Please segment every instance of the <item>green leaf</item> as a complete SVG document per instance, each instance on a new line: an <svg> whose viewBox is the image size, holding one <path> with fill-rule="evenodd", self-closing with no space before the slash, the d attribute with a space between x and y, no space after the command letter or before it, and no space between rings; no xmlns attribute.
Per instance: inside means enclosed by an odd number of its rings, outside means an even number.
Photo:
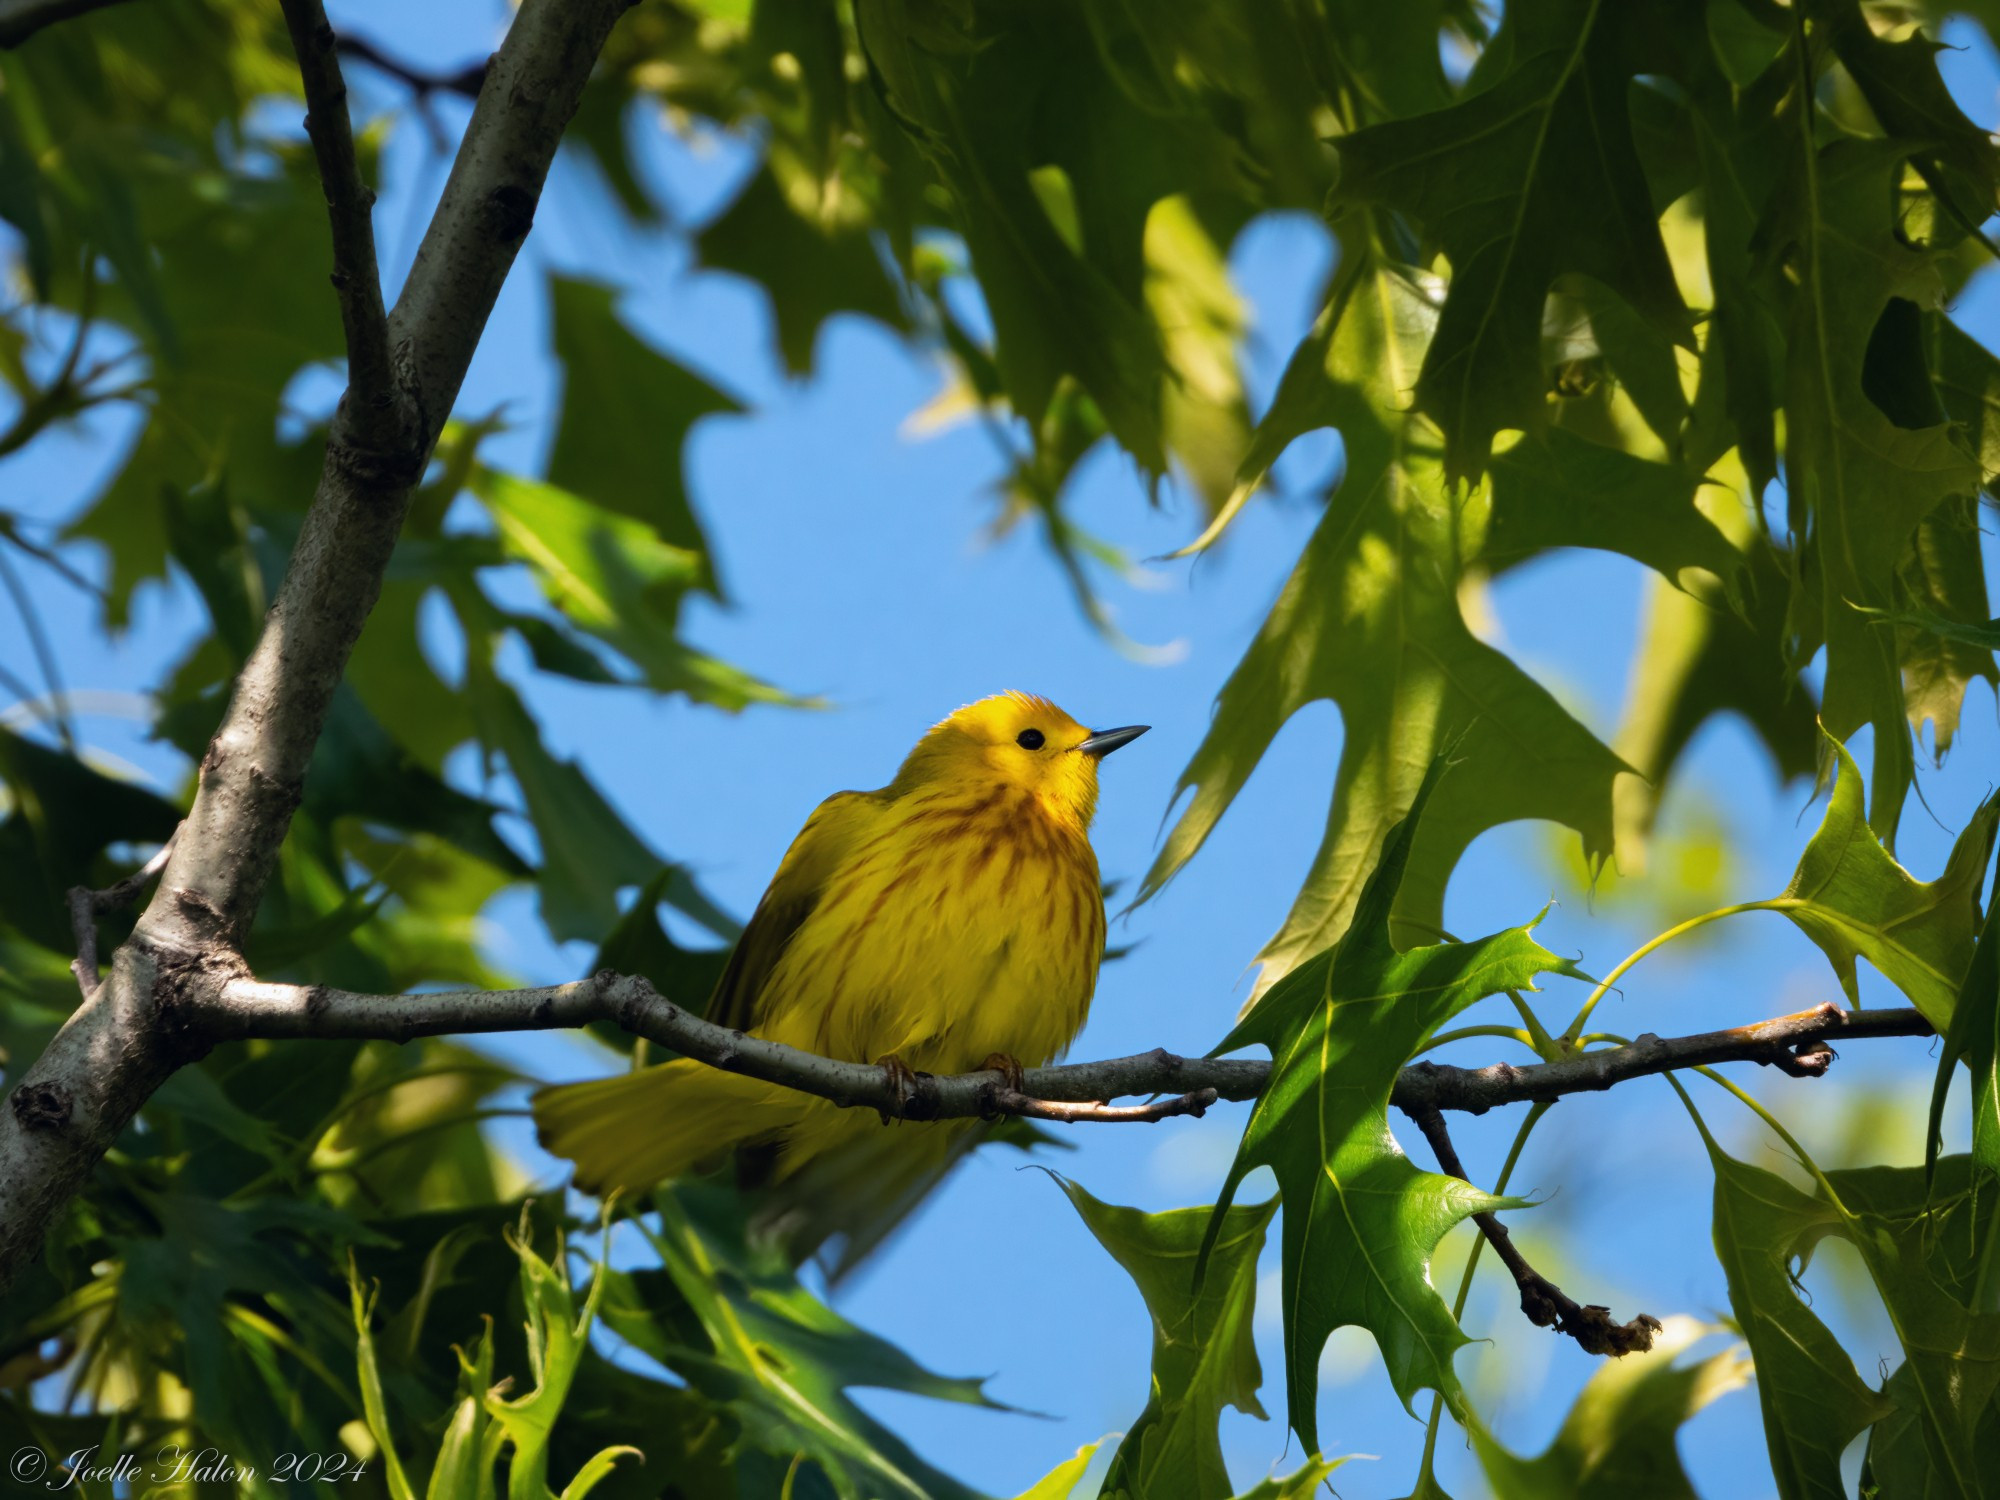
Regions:
<svg viewBox="0 0 2000 1500"><path fill-rule="evenodd" d="M579 280L551 276L554 350L565 371L562 411L549 463L548 482L606 510L647 523L664 543L685 555L689 587L716 588L703 534L692 511L684 483L684 449L690 427L704 415L741 410L737 401L632 334L616 315L612 288Z"/></svg>
<svg viewBox="0 0 2000 1500"><path fill-rule="evenodd" d="M1529 991L1540 973L1576 974L1575 966L1535 944L1526 928L1508 929L1478 941L1394 950L1389 915L1430 793L1444 773L1442 758L1432 765L1407 817L1395 828L1342 942L1292 971L1269 992L1216 1049L1218 1054L1261 1043L1272 1052L1273 1074L1252 1113L1203 1244L1208 1255L1219 1241L1226 1208L1243 1177L1258 1165L1274 1169L1284 1206L1282 1244L1289 1422L1310 1452L1318 1449L1315 1407L1319 1356L1330 1333L1352 1323L1372 1333L1406 1409L1420 1387L1438 1390L1457 1414L1466 1409L1451 1357L1468 1340L1429 1281L1428 1262L1435 1245L1450 1228L1475 1212L1526 1205L1520 1200L1494 1197L1457 1178L1421 1171L1400 1151L1389 1131L1386 1112L1396 1074L1436 1030L1480 998L1507 990Z"/></svg>
<svg viewBox="0 0 2000 1500"><path fill-rule="evenodd" d="M1744 609L1750 561L1695 504L1697 482L1675 466L1649 462L1554 427L1539 439L1523 439L1492 459L1492 516L1482 557L1495 568L1557 546L1582 546L1617 552L1642 563L1677 585L1684 570L1704 569L1720 582L1733 608Z"/></svg>
<svg viewBox="0 0 2000 1500"><path fill-rule="evenodd" d="M1897 1394L1899 1408L1915 1415L1932 1477L1930 1494L1990 1496L1992 1476L2000 1473L2000 1420L1993 1419L1996 1392L2000 1390L2000 1312L1973 1310L1965 1300L1991 1250L1991 1219L1973 1214L1969 1159L1956 1155L1937 1162L1934 1181L1927 1187L1924 1168L1864 1168L1828 1173L1821 1193L1839 1206L1847 1221L1844 1233L1860 1253L1904 1349L1908 1380Z"/></svg>
<svg viewBox="0 0 2000 1500"><path fill-rule="evenodd" d="M844 310L862 313L898 330L907 330L909 321L867 229L865 206L805 173L780 173L769 163L754 174L734 202L698 236L697 245L704 264L747 276L769 294L778 347L788 371L795 376L811 374L816 336L824 320Z"/></svg>
<svg viewBox="0 0 2000 1500"><path fill-rule="evenodd" d="M1205 1234L1213 1212L1204 1206L1154 1214L1103 1203L1072 1182L1057 1178L1087 1227L1136 1282L1153 1321L1152 1386L1148 1404L1121 1441L1099 1492L1102 1497L1130 1496L1132 1500L1227 1500L1234 1495L1220 1445L1218 1426L1225 1405L1260 1418L1265 1415L1256 1395L1262 1378L1252 1338L1257 1262L1277 1202L1228 1208L1211 1243ZM1199 1285L1194 1278L1196 1255L1206 1247L1206 1265Z"/></svg>
<svg viewBox="0 0 2000 1500"><path fill-rule="evenodd" d="M170 836L180 821L180 809L140 785L105 774L82 761L0 728L0 781L10 798L0 822L0 910L6 921L47 949L72 951L65 892L76 884L105 885L128 871L111 872L103 856L108 847L121 842L160 843Z"/></svg>
<svg viewBox="0 0 2000 1500"><path fill-rule="evenodd" d="M1593 863L1609 855L1612 842L1612 784L1624 765L1506 656L1471 635L1457 594L1466 559L1481 551L1488 511L1486 490L1455 498L1445 485L1436 431L1426 419L1398 411L1435 316L1428 298L1403 272L1350 245L1351 258L1311 338L1296 353L1242 469L1238 490L1207 536L1225 526L1278 453L1303 431L1337 425L1346 449L1345 475L1270 616L1219 695L1212 724L1176 787L1195 791L1145 878L1140 900L1155 894L1202 844L1288 719L1310 702L1330 698L1342 711L1341 757L1325 835L1287 922L1262 952L1264 985L1340 938L1390 827L1410 809L1427 760L1454 742L1465 766L1442 786L1422 824L1397 903L1401 936L1430 936L1439 930L1445 882L1462 850L1484 830L1518 819L1549 818L1578 829Z"/></svg>
<svg viewBox="0 0 2000 1500"><path fill-rule="evenodd" d="M364 1290L351 1256L348 1271L356 1343L359 1383L366 1423L374 1438L392 1500L415 1500L415 1492L396 1452L372 1331L373 1299ZM453 1450L452 1434L448 1432L445 1451ZM441 1456L438 1472L443 1473L446 1467ZM431 1488L434 1494L438 1489L435 1475Z"/></svg>
<svg viewBox="0 0 2000 1500"><path fill-rule="evenodd" d="M1950 419L1961 428L1968 447L1978 460L1983 485L1989 488L2000 475L2000 359L1947 318L1939 315L1931 321L1936 335L1935 388Z"/></svg>
<svg viewBox="0 0 2000 1500"><path fill-rule="evenodd" d="M1071 1458L1058 1465L1028 1489L1017 1496L1014 1500L1070 1500L1078 1483L1100 1447L1102 1442L1085 1445Z"/></svg>
<svg viewBox="0 0 2000 1500"><path fill-rule="evenodd" d="M1972 1124L1970 1204L1968 1210L1976 1224L1982 1224L1984 1254L1980 1256L1969 1300L1981 1312L2000 1312L2000 901L1990 901L1988 913L1956 999L1940 1052L1927 1129L1926 1171L1934 1174L1942 1139L1942 1117L1957 1064L1964 1063L1968 1074Z"/></svg>
<svg viewBox="0 0 2000 1500"><path fill-rule="evenodd" d="M1649 579L1640 635L1628 672L1625 711L1611 747L1641 774L1620 780L1616 788L1618 863L1623 875L1643 875L1659 806L1686 749L1712 717L1732 713L1748 726L1772 756L1783 781L1813 773L1821 740L1809 691L1787 661L1784 630L1786 574L1782 557L1753 537L1753 523L1732 494L1711 492L1711 515L1720 517L1749 564L1746 610L1732 611L1719 588L1699 580L1686 592Z"/></svg>
<svg viewBox="0 0 2000 1500"><path fill-rule="evenodd" d="M568 1275L565 1246L559 1235L553 1261L544 1261L532 1247L532 1221L525 1207L519 1227L508 1241L519 1257L521 1290L526 1312L532 1390L511 1398L494 1390L486 1392L482 1404L512 1448L508 1470L508 1500L547 1500L548 1446L587 1344L603 1288L602 1263L581 1308L577 1308ZM563 1496L584 1493L603 1477L618 1456L640 1451L627 1447L607 1450L589 1460Z"/></svg>
<svg viewBox="0 0 2000 1500"><path fill-rule="evenodd" d="M1897 234L1892 199L1908 149L1901 143L1840 139L1820 149L1803 142L1764 235L1763 255L1789 290L1785 335L1786 472L1792 531L1802 545L1787 624L1801 662L1823 641L1827 671L1819 716L1831 735L1845 742L1864 722L1874 725L1872 823L1886 843L1892 843L1914 767L1895 634L1875 627L1864 611L1893 605L1897 568L1919 523L1950 495L1971 495L1982 481L1979 466L1946 422L1924 425L1918 409L1935 405L1920 350L1905 352L1890 388L1911 393L1893 417L1869 394L1870 366L1916 338L1916 309L1936 305L1942 292L1936 253L1913 249Z"/></svg>
<svg viewBox="0 0 2000 1500"><path fill-rule="evenodd" d="M806 1290L774 1246L746 1240L738 1206L730 1193L693 1185L657 1192L658 1230L641 1223L665 1270L665 1286L642 1293L635 1278L612 1273L604 1314L609 1327L672 1369L741 1424L746 1442L786 1460L799 1457L817 1466L842 1500L906 1496L914 1500L976 1500L973 1491L928 1465L852 1401L848 1387L869 1386L966 1404L990 1405L978 1381L935 1376L899 1349L851 1325Z"/></svg>
<svg viewBox="0 0 2000 1500"><path fill-rule="evenodd" d="M1781 1500L1847 1500L1840 1459L1853 1438L1892 1411L1892 1403L1862 1382L1848 1354L1803 1299L1796 1282L1820 1237L1845 1231L1841 1213L1823 1197L1805 1195L1776 1174L1724 1154L1690 1103L1714 1170L1713 1244L1728 1280L1731 1309L1754 1358L1767 1445Z"/></svg>
<svg viewBox="0 0 2000 1500"><path fill-rule="evenodd" d="M1681 1426L1715 1399L1750 1383L1749 1363L1735 1347L1684 1367L1674 1362L1686 1348L1715 1331L1690 1319L1674 1318L1650 1351L1603 1362L1580 1394L1548 1449L1528 1460L1509 1452L1479 1423L1471 1427L1473 1443L1496 1500L1695 1500L1695 1493L1675 1446Z"/></svg>
<svg viewBox="0 0 2000 1500"><path fill-rule="evenodd" d="M1246 107L1233 99L1220 107L1177 84L1183 70L1165 63L1179 27L1143 25L1123 6L1073 6L974 17L973 10L915 0L866 0L855 8L858 36L888 109L907 129L949 196L997 337L995 357L1008 402L1036 433L1066 380L1086 393L1110 431L1150 476L1168 468L1164 397L1174 379L1161 327L1146 304L1146 228L1155 203L1177 193L1232 200L1253 196L1242 154L1217 119ZM1301 110L1289 118L1295 131L1311 105L1294 69L1289 81L1257 102L1267 111L1280 100ZM1089 120L1089 129L1048 128L1058 119Z"/></svg>
<svg viewBox="0 0 2000 1500"><path fill-rule="evenodd" d="M1348 1461L1344 1458L1330 1460L1316 1456L1289 1475L1268 1477L1244 1493L1240 1500L1307 1500L1322 1488L1327 1475Z"/></svg>
<svg viewBox="0 0 2000 1500"><path fill-rule="evenodd" d="M1924 722L1931 722L1934 752L1940 763L1953 742L1966 689L1976 679L2000 689L2000 671L1996 671L1991 644L1982 645L1977 638L1981 626L1953 626L1956 621L1984 621L1989 612L1979 541L1978 501L1968 495L1946 500L1919 523L1898 576L1901 593L1910 603L1898 611L1897 641L1909 722L1920 736ZM1942 631L1924 625L1926 619L1947 621Z"/></svg>
<svg viewBox="0 0 2000 1500"><path fill-rule="evenodd" d="M1594 0L1528 0L1509 6L1486 58L1493 81L1446 108L1341 137L1339 197L1350 203L1385 205L1413 218L1451 264L1450 291L1415 385L1417 403L1443 429L1443 469L1451 478L1475 478L1484 471L1492 438L1502 428L1540 431L1546 418L1540 344L1546 299L1558 275L1581 272L1606 286L1667 338L1692 346L1692 322L1676 286L1634 143L1628 98L1636 72L1684 77L1707 57L1703 39L1678 7L1655 0L1604 7Z"/></svg>
<svg viewBox="0 0 2000 1500"><path fill-rule="evenodd" d="M483 743L504 757L524 799L541 848L537 874L543 920L555 941L598 940L616 923L619 890L649 883L663 863L614 809L575 762L557 757L544 744L541 731L512 687L495 675L476 647L468 656L467 689Z"/></svg>
<svg viewBox="0 0 2000 1500"><path fill-rule="evenodd" d="M1857 0L1812 0L1804 9L1824 31L1835 55L1858 86L1880 125L1906 149L1916 148L1932 188L1946 198L1956 216L1965 224L1978 225L1993 213L2000 184L2000 158L1990 133L1966 117L1953 98L1935 60L1944 47L1919 33L1895 41L1877 34Z"/></svg>
<svg viewBox="0 0 2000 1500"><path fill-rule="evenodd" d="M1876 838L1865 816L1862 776L1847 749L1828 736L1828 748L1838 767L1827 810L1785 891L1767 905L1787 916L1826 953L1851 1003L1859 1004L1855 961L1862 956L1899 988L1941 1033L1949 1029L1955 997L1971 958L1979 912L1979 890L2000 817L2000 799L1985 800L1960 833L1942 875L1928 883L1915 880Z"/></svg>
<svg viewBox="0 0 2000 1500"><path fill-rule="evenodd" d="M559 486L482 468L475 473L474 489L496 522L506 554L527 564L549 602L569 623L605 642L637 666L653 691L684 693L693 699L734 710L753 702L790 702L785 694L683 643L676 634L680 605L689 590L704 586L707 564L699 553L664 542L652 527L582 498Z"/></svg>
<svg viewBox="0 0 2000 1500"><path fill-rule="evenodd" d="M100 313L140 338L151 357L149 416L115 477L70 526L67 534L99 541L110 553L108 623L123 626L134 586L143 579L164 575L169 537L161 497L169 485L186 493L226 478L229 500L251 514L300 512L313 492L323 450L316 444L279 441L280 399L301 368L337 359L344 350L336 300L328 295L301 295L295 276L277 271L329 265L325 205L311 154L303 143L266 142L263 147L276 171L221 171L184 156L152 155L138 243L100 299ZM155 299L171 313L174 336L169 341L150 307ZM363 170L372 173L372 152L363 140Z"/></svg>

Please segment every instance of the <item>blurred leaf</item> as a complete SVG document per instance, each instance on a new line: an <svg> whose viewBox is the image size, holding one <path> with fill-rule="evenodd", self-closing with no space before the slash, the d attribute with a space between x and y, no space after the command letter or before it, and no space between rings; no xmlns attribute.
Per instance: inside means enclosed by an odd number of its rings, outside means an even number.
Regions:
<svg viewBox="0 0 2000 1500"><path fill-rule="evenodd" d="M554 350L565 371L561 416L549 462L548 483L604 510L646 522L669 548L679 549L688 570L683 585L716 590L704 536L690 507L683 477L683 451L691 426L704 415L741 409L731 397L635 336L616 315L613 289L587 281L550 277Z"/></svg>
<svg viewBox="0 0 2000 1500"><path fill-rule="evenodd" d="M528 564L548 601L572 624L597 637L634 663L655 692L682 692L696 700L735 710L753 702L791 702L783 693L682 643L675 632L681 603L689 589L705 586L707 564L700 554L662 542L654 529L551 485L482 468L474 487L496 522L507 554Z"/></svg>
<svg viewBox="0 0 2000 1500"><path fill-rule="evenodd" d="M1866 820L1861 775L1846 747L1827 737L1837 770L1825 817L1803 853L1791 882L1768 906L1785 914L1826 953L1851 1003L1859 1005L1855 961L1862 956L1897 986L1940 1032L1948 1031L1955 997L1972 955L1979 910L1979 891L2000 819L2000 798L1983 801L1959 835L1943 874L1927 884L1911 877L1878 840Z"/></svg>
<svg viewBox="0 0 2000 1500"><path fill-rule="evenodd" d="M1212 1212L1204 1206L1154 1214L1103 1203L1069 1180L1057 1178L1087 1227L1136 1282L1153 1321L1152 1388L1149 1403L1121 1440L1099 1492L1102 1497L1130 1496L1134 1500L1228 1500L1233 1494L1217 1430L1225 1405L1259 1418L1266 1416L1256 1396L1262 1379L1252 1335L1258 1257L1277 1202L1227 1209L1207 1251L1207 1265L1199 1285L1193 1278L1197 1252L1203 1249Z"/></svg>
<svg viewBox="0 0 2000 1500"><path fill-rule="evenodd" d="M1550 1446L1531 1460L1509 1452L1478 1423L1471 1427L1474 1446L1497 1500L1696 1500L1675 1446L1681 1426L1715 1399L1750 1382L1749 1361L1734 1347L1683 1368L1674 1362L1687 1347L1714 1331L1688 1318L1673 1318L1651 1351L1603 1361L1575 1402Z"/></svg>
<svg viewBox="0 0 2000 1500"><path fill-rule="evenodd" d="M1450 943L1396 952L1390 939L1390 912L1432 789L1445 771L1442 757L1429 770L1408 815L1392 832L1345 938L1283 978L1215 1050L1219 1054L1261 1043L1272 1052L1272 1079L1255 1105L1204 1240L1204 1258L1218 1241L1228 1203L1245 1175L1264 1164L1276 1173L1283 1202L1283 1286L1289 1422L1309 1452L1318 1450L1316 1415L1319 1358L1328 1337L1341 1326L1362 1326L1374 1337L1406 1409L1420 1387L1437 1389L1457 1414L1466 1410L1451 1356L1468 1341L1428 1278L1429 1258L1443 1233L1475 1212L1525 1205L1522 1200L1492 1196L1457 1178L1420 1171L1395 1145L1385 1114L1396 1073L1439 1027L1480 998L1506 990L1530 990L1538 973L1576 974L1573 965L1534 944L1526 928L1509 929L1473 943Z"/></svg>
<svg viewBox="0 0 2000 1500"><path fill-rule="evenodd" d="M860 203L801 174L788 174L782 182L772 163L754 173L733 203L697 237L703 263L748 277L769 293L777 345L790 375L811 375L815 340L820 326L835 313L855 311L901 331L910 324L868 231Z"/></svg>
<svg viewBox="0 0 2000 1500"><path fill-rule="evenodd" d="M544 922L555 941L598 940L617 920L617 895L622 888L649 883L663 863L612 807L575 762L554 755L513 687L499 678L475 650L468 660L467 685L480 736L487 748L502 755L521 791L541 849L537 876Z"/></svg>
<svg viewBox="0 0 2000 1500"><path fill-rule="evenodd" d="M1935 388L1951 420L1962 427L1969 448L1978 460L1983 485L1989 488L2000 475L2000 360L1949 318L1935 315L1930 321L1936 348Z"/></svg>
<svg viewBox="0 0 2000 1500"><path fill-rule="evenodd" d="M1740 718L1768 751L1783 782L1814 772L1821 738L1807 687L1786 659L1783 628L1786 580L1783 563L1749 533L1749 521L1738 515L1749 566L1748 610L1739 616L1715 588L1698 581L1690 593L1672 587L1662 579L1649 579L1639 641L1627 676L1625 709L1612 748L1641 774L1620 779L1616 787L1618 865L1622 873L1639 876L1648 868L1648 848L1663 796L1691 742L1714 717L1730 713Z"/></svg>
<svg viewBox="0 0 2000 1500"><path fill-rule="evenodd" d="M46 948L68 951L72 945L65 892L73 885L104 886L116 878L102 856L115 843L163 843L179 824L181 813L174 805L134 783L108 776L79 760L0 728L0 780L10 797L0 820L0 915Z"/></svg>
<svg viewBox="0 0 2000 1500"><path fill-rule="evenodd" d="M302 143L268 146L276 173L225 172L166 155L146 158L150 199L133 264L143 263L173 315L174 343L163 343L142 310L150 297L145 281L115 283L102 297L104 314L149 336L151 414L113 481L70 526L69 534L101 542L110 555L108 621L115 627L125 624L132 591L139 581L164 574L169 538L163 496L171 487L188 494L227 478L228 496L245 509L303 510L312 494L321 454L317 445L286 445L277 434L281 397L302 367L338 357L343 350L336 302L328 294L300 295L291 269L328 264L324 202L309 152Z"/></svg>
<svg viewBox="0 0 2000 1500"><path fill-rule="evenodd" d="M1858 0L1813 0L1807 8L1816 25L1823 27L1829 44L1888 134L1924 153L1918 160L1930 163L1927 178L1948 201L1954 214L1965 224L1979 225L1993 213L2000 184L2000 155L1989 132L1968 119L1955 102L1935 60L1943 46L1917 33L1895 41L1877 34Z"/></svg>
<svg viewBox="0 0 2000 1500"><path fill-rule="evenodd" d="M1070 1500L1080 1480L1101 1446L1101 1442L1084 1446L1071 1458L1058 1465L1028 1489L1017 1496L1014 1500Z"/></svg>

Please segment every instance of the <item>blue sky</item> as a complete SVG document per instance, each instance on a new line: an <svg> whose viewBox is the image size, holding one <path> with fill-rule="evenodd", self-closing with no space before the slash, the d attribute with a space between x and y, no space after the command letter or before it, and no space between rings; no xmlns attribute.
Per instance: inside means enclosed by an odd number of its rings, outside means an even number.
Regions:
<svg viewBox="0 0 2000 1500"><path fill-rule="evenodd" d="M905 424L939 390L940 372L876 325L841 317L823 329L811 380L784 377L761 292L738 279L693 269L682 240L625 227L588 172L562 162L464 388L461 413L504 411L512 425L490 456L533 470L546 452L557 393L536 269L551 266L617 282L633 327L743 399L750 411L698 426L684 460L732 607L693 606L687 633L727 660L835 705L822 713L758 708L736 717L630 693L537 679L528 696L556 748L577 755L658 850L691 865L735 911L747 913L804 815L831 790L882 784L921 729L963 701L1014 687L1049 695L1087 724L1152 723L1153 733L1107 763L1096 844L1107 879L1137 882L1220 685L1250 640L1309 532L1338 444L1324 433L1302 441L1279 465L1280 493L1256 501L1213 555L1096 580L1134 640L1181 647L1170 665L1130 660L1093 632L1029 530L987 544L998 455L976 426L916 439ZM1010 1157L974 1161L836 1303L948 1374L993 1374L992 1393L1034 1417L865 1394L926 1456L999 1496L1017 1492L1081 1444L1122 1428L1146 1402L1149 1326L1137 1294L1046 1178ZM1132 955L1106 969L1077 1057L1212 1046L1247 992L1248 965L1288 908L1318 840L1341 738L1338 712L1318 703L1289 724L1205 849L1164 894L1111 929ZM1707 1164L1666 1084L1654 1080L1561 1104L1527 1150L1514 1185L1546 1201L1514 1221L1532 1256L1579 1301L1708 1319L1727 1305L1709 1242ZM1602 735L1615 727L1645 584L1642 569L1620 558L1570 552L1519 570L1492 590L1493 634ZM1745 1022L1840 996L1825 960L1780 917L1744 916L1646 962L1598 1013L1606 1028L1667 1034ZM81 595L39 577L33 583L94 749L169 789L186 771L129 709L200 624L199 604L185 583L147 590L127 636L105 643ZM1518 824L1475 843L1450 886L1447 926L1468 935L1523 921L1557 896L1540 938L1601 973L1655 930L1612 879L1593 899L1567 884L1549 830ZM1669 804L1668 827L1723 826L1731 855L1718 902L1775 894L1819 817L1806 784L1779 785L1771 761L1738 724L1714 722L1699 737ZM1822 1085L1737 1070L1829 1162L1913 1159L1933 1062L1926 1042L1853 1046ZM1516 1314L1509 1287L1482 1279L1459 1369L1499 1435L1517 1449L1539 1449L1597 1362ZM1071 1130L1076 1150L1050 1162L1102 1198L1157 1209L1212 1200L1245 1114L1229 1106L1201 1121ZM1340 1493L1363 1500L1406 1494L1423 1437L1352 1330L1336 1339L1324 1363L1320 1427L1329 1452L1379 1455L1336 1476ZM1331 250L1314 223L1261 220L1235 246L1231 267L1255 314L1248 370L1260 404L1312 313ZM452 68L489 51L505 17L496 0L331 3L334 20L427 67ZM1906 814L1902 858L1928 878L1999 764L1993 696L1974 687L1957 750ZM1139 558L1167 553L1196 530L1195 508L1170 485L1154 509L1128 460L1106 449L1077 478L1076 517ZM0 463L0 493L28 515L65 517L117 460L123 428L114 417ZM648 175L677 224L697 224L729 201L755 145L719 136L683 140L646 126ZM1737 1391L1695 1421L1681 1445L1703 1495L1772 1495L1752 1393ZM391 137L377 225L387 275L399 282L444 169L413 119ZM530 980L571 978L588 954L548 946L523 895L496 904L486 930L495 960ZM1894 1349L1881 1317L1854 1311L1837 1245L1818 1260L1811 1281L1865 1374ZM1230 1416L1224 1436L1238 1486L1299 1460L1279 1425ZM544 1077L579 1077L604 1062L586 1047L546 1034L494 1044ZM1994 120L2000 79L1986 51L1969 45L1944 62L1973 118ZM1495 1172L1521 1111L1457 1124L1459 1147L1476 1178ZM1741 1109L1712 1088L1697 1096L1725 1143L1768 1166L1777 1159ZM1273 1248L1257 1321L1271 1410L1283 1411ZM1483 1490L1457 1434L1447 1425L1439 1470L1460 1500ZM559 1182L560 1170L517 1128L501 1135L539 1181ZM2000 311L1975 287L1966 319L1989 345L2000 338ZM1898 1101L1897 1124L1861 1133L1863 1097ZM294 389L300 407L324 406L338 383L320 374ZM377 110L400 101L357 68L357 97ZM1463 1250L1450 1241L1436 1279L1450 1291ZM1493 1061L1500 1043L1464 1046L1456 1061ZM465 110L450 99L437 106L454 136ZM1871 972L1863 998L1897 1003ZM1582 994L1550 998L1558 1024Z"/></svg>

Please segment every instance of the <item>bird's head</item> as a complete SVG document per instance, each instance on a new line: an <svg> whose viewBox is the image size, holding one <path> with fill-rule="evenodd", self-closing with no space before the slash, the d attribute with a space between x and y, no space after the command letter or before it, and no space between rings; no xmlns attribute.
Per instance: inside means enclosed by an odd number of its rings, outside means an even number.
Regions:
<svg viewBox="0 0 2000 1500"><path fill-rule="evenodd" d="M1097 800L1097 766L1102 757L1146 732L1147 725L1092 732L1046 698L1016 692L991 696L961 708L931 728L905 762L895 784L901 792L929 786L960 784L968 788L1010 786L1033 794L1051 815L1083 832L1090 826Z"/></svg>

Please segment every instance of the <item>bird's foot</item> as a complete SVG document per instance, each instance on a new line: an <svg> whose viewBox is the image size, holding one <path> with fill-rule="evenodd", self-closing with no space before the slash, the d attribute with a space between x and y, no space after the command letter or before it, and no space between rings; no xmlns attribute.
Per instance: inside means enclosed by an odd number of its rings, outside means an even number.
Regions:
<svg viewBox="0 0 2000 1500"><path fill-rule="evenodd" d="M888 1124L892 1118L900 1119L905 1116L911 1102L918 1096L918 1075L894 1052L877 1059L877 1066L883 1070L886 1081L896 1100L895 1108L879 1110L883 1124Z"/></svg>
<svg viewBox="0 0 2000 1500"><path fill-rule="evenodd" d="M1025 1069L1017 1058L1007 1053L995 1052L988 1055L980 1065L979 1071L996 1071L1003 1075L1005 1089L1018 1094L1024 1091Z"/></svg>

